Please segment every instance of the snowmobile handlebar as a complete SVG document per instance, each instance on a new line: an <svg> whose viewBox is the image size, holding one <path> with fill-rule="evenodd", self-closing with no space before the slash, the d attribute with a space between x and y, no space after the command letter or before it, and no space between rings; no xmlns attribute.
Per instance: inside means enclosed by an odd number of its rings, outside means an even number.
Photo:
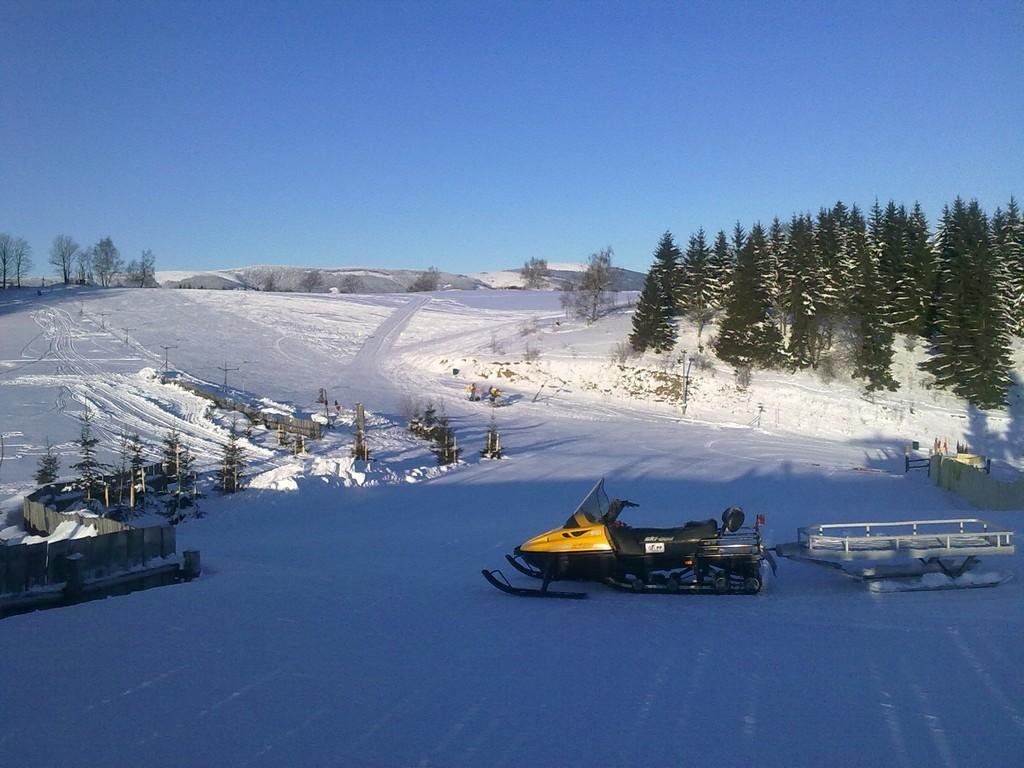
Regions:
<svg viewBox="0 0 1024 768"><path fill-rule="evenodd" d="M619 515L624 508L631 507L639 507L639 504L627 500L613 499L610 503L607 511L602 518L602 522L606 525L611 525L615 523Z"/></svg>

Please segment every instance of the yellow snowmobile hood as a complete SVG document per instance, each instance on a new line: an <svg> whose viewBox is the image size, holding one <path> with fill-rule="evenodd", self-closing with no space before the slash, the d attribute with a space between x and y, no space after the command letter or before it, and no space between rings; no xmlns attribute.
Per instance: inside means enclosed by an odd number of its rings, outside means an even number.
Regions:
<svg viewBox="0 0 1024 768"><path fill-rule="evenodd" d="M580 512L575 517L578 527L564 527L552 530L532 538L522 544L519 548L521 552L554 553L571 553L604 552L612 551L613 547L604 524L597 524L587 521ZM581 517L585 523L579 526Z"/></svg>

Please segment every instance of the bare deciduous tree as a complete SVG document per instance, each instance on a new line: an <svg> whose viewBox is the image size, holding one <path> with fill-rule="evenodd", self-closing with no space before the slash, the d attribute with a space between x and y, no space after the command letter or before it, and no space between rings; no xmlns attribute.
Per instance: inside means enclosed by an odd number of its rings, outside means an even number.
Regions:
<svg viewBox="0 0 1024 768"><path fill-rule="evenodd" d="M109 236L100 240L93 249L92 266L99 283L103 287L109 287L114 276L122 271L123 265L119 252Z"/></svg>
<svg viewBox="0 0 1024 768"><path fill-rule="evenodd" d="M300 289L304 292L311 293L321 286L323 282L323 278L322 273L318 270L314 269L306 271L300 279L299 284Z"/></svg>
<svg viewBox="0 0 1024 768"><path fill-rule="evenodd" d="M520 270L526 288L531 289L537 289L542 288L549 273L547 261L543 259L534 258L528 260Z"/></svg>
<svg viewBox="0 0 1024 768"><path fill-rule="evenodd" d="M364 291L365 286L361 278L356 275L350 274L343 276L340 282L340 290L345 293L360 293Z"/></svg>
<svg viewBox="0 0 1024 768"><path fill-rule="evenodd" d="M76 279L79 284L85 284L91 282L93 278L93 272L94 248L86 248L78 251L75 255L74 264L76 271Z"/></svg>
<svg viewBox="0 0 1024 768"><path fill-rule="evenodd" d="M21 281L32 267L31 248L27 241L19 237L13 239L13 273L17 286L21 288Z"/></svg>
<svg viewBox="0 0 1024 768"><path fill-rule="evenodd" d="M7 280L9 271L13 271L13 250L14 238L10 235L6 233L0 233L0 281L1 279L0 288L6 289L7 285Z"/></svg>
<svg viewBox="0 0 1024 768"><path fill-rule="evenodd" d="M65 284L70 284L73 269L79 249L78 244L69 236L61 234L55 237L50 250L49 262L60 276Z"/></svg>
<svg viewBox="0 0 1024 768"><path fill-rule="evenodd" d="M440 280L440 271L436 268L432 266L426 271L421 273L412 284L408 288L408 292L419 292L434 291L438 289Z"/></svg>
<svg viewBox="0 0 1024 768"><path fill-rule="evenodd" d="M610 291L613 277L611 263L613 252L611 247L607 247L588 257L588 266L584 271L575 292L575 313L589 324L595 322L599 316L611 303Z"/></svg>
<svg viewBox="0 0 1024 768"><path fill-rule="evenodd" d="M155 275L155 256L151 249L144 249L141 253L139 264L139 283L140 287L157 287Z"/></svg>

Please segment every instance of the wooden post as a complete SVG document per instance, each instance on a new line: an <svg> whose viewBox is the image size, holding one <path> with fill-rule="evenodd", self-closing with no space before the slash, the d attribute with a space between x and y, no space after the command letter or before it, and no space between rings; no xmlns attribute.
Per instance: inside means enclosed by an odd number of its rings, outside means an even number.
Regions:
<svg viewBox="0 0 1024 768"><path fill-rule="evenodd" d="M74 600L80 598L84 590L83 563L83 557L81 553L76 553L65 557L65 561L67 570L67 578L64 590L65 595L70 599Z"/></svg>
<svg viewBox="0 0 1024 768"><path fill-rule="evenodd" d="M197 578L201 572L200 551L196 550L185 550L183 553L183 571L185 578L190 579Z"/></svg>

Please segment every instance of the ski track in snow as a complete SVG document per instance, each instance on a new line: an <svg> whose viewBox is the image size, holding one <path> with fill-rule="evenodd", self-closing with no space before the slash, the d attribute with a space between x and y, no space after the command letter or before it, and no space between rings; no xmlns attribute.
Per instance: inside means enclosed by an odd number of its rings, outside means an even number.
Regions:
<svg viewBox="0 0 1024 768"><path fill-rule="evenodd" d="M997 703L1010 722L1020 731L1024 734L1024 714L1011 700L997 683L988 669L982 662L967 642L963 635L956 627L951 626L946 628L948 635L968 666L977 677L980 682L989 692L993 701Z"/></svg>
<svg viewBox="0 0 1024 768"><path fill-rule="evenodd" d="M913 762L907 748L906 740L897 701L890 689L890 683L883 676L876 659L868 658L868 670L877 695L877 701L881 716L884 722L891 746L890 756L902 768L913 768Z"/></svg>
<svg viewBox="0 0 1024 768"><path fill-rule="evenodd" d="M57 374L54 379L58 392L54 407L58 413L66 412L68 396L96 414L94 429L111 444L123 433L139 434L148 438L151 445L160 442L167 431L177 429L189 442L200 465L215 462L226 437L226 431L205 418L208 402L172 385L163 385L156 381L144 387L139 378L133 375L111 374L92 359L79 351L76 339L81 336L101 343L106 340L106 334L87 334L78 328L69 312L52 306L34 311L33 317L42 329L42 333L49 341L49 355L56 363ZM266 460L273 456L272 452L244 441L249 456ZM151 447L147 452L154 457L154 451Z"/></svg>
<svg viewBox="0 0 1024 768"><path fill-rule="evenodd" d="M945 768L957 768L958 765L946 734L942 719L935 709L927 692L918 680L910 680L908 675L909 685L919 703L919 714L927 728L930 736L940 759Z"/></svg>

